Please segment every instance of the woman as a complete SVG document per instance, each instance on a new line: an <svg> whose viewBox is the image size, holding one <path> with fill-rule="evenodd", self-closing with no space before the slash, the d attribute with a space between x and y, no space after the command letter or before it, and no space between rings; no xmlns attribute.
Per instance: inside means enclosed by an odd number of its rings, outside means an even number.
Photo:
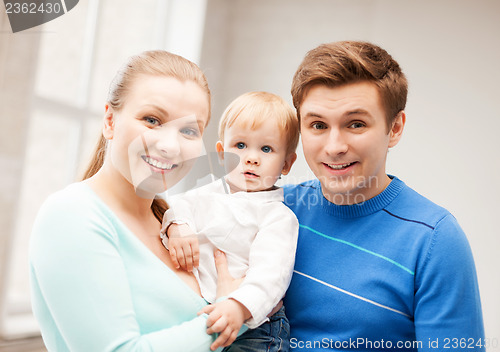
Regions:
<svg viewBox="0 0 500 352"><path fill-rule="evenodd" d="M30 245L30 263L33 309L49 351L208 351L215 337L206 334L206 315L196 315L206 305L193 274L174 269L169 254L163 248L159 235L163 213L167 207L165 202L153 197L181 179L191 167L190 161L199 155L202 144L201 135L209 120L210 108L210 93L205 76L196 65L181 57L162 51L150 51L131 58L112 82L105 110L102 137L83 181L71 185L49 197L42 207L36 220ZM222 334L212 348L226 342ZM224 257L219 255L218 260L224 270ZM229 278L223 284L233 284Z"/></svg>

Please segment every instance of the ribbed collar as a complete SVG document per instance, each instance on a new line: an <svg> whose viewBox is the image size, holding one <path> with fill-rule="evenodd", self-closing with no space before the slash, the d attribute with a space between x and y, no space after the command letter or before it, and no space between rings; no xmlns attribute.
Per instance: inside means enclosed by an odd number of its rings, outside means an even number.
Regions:
<svg viewBox="0 0 500 352"><path fill-rule="evenodd" d="M323 209L328 213L336 217L343 218L353 218L366 216L374 213L384 208L396 198L402 189L406 187L405 183L396 177L391 175L388 175L392 180L385 190L378 195L364 202L353 205L336 205L328 201L323 195L319 181L317 183L319 187L315 188L319 198L323 200Z"/></svg>

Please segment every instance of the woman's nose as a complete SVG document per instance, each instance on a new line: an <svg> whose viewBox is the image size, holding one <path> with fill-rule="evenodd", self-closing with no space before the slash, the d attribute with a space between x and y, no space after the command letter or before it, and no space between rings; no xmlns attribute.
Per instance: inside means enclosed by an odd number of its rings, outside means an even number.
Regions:
<svg viewBox="0 0 500 352"><path fill-rule="evenodd" d="M165 157L171 157L176 156L180 154L181 150L180 142L177 129L166 126L163 126L155 130L156 147L161 154Z"/></svg>

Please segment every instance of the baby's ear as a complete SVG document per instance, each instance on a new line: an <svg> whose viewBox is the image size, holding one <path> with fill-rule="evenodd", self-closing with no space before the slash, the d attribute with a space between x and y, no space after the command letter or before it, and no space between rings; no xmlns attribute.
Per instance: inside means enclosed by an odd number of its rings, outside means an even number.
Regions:
<svg viewBox="0 0 500 352"><path fill-rule="evenodd" d="M115 122L115 117L113 108L107 104L105 106L105 112L103 120L103 132L102 132L105 139L109 140L113 139Z"/></svg>
<svg viewBox="0 0 500 352"><path fill-rule="evenodd" d="M283 175L287 175L290 171L291 168L293 164L296 160L297 158L297 154L294 152L286 156L283 168L281 172Z"/></svg>
<svg viewBox="0 0 500 352"><path fill-rule="evenodd" d="M217 141L216 144L216 150L218 154L219 163L222 165L224 160L224 152L223 143L221 141Z"/></svg>

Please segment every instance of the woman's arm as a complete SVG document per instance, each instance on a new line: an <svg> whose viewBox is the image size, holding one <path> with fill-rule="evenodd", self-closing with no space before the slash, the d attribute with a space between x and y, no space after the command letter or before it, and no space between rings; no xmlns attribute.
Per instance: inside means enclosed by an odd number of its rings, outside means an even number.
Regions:
<svg viewBox="0 0 500 352"><path fill-rule="evenodd" d="M154 283L166 277L150 277L152 273L144 272L142 277L132 276L136 282L130 281L133 260L125 263L115 224L94 204L76 199L52 198L41 209L33 230L30 252L32 276L33 308L49 350L91 351L207 351L214 338L206 333L206 316L196 317L195 312L191 318L172 323L180 312L176 312L176 302L168 302L169 297L164 297L167 310L155 313L160 314L159 321L164 315L165 327L152 332L150 327L138 323L138 306L144 303L134 301L130 288L141 289L141 285L150 290L151 298L162 302L162 298L155 297ZM180 282L167 277L174 291Z"/></svg>

